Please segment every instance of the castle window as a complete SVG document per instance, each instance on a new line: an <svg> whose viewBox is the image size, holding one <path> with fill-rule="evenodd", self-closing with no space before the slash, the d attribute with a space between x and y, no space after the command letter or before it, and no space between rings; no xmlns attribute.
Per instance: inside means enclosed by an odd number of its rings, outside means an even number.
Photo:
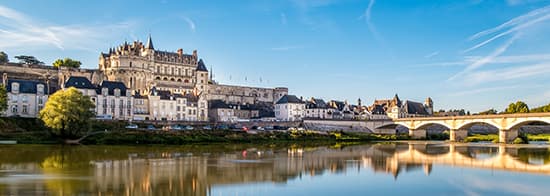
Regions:
<svg viewBox="0 0 550 196"><path fill-rule="evenodd" d="M186 79L185 78L184 83L189 83L189 81L190 80Z"/></svg>
<svg viewBox="0 0 550 196"><path fill-rule="evenodd" d="M172 66L171 71L171 73L169 74L174 75L175 73L174 69L175 70Z"/></svg>
<svg viewBox="0 0 550 196"><path fill-rule="evenodd" d="M37 93L39 94L43 94L44 92L44 85L40 84L38 84L37 87Z"/></svg>
<svg viewBox="0 0 550 196"><path fill-rule="evenodd" d="M17 112L18 114L18 105L14 105L12 108L12 113L16 114Z"/></svg>
<svg viewBox="0 0 550 196"><path fill-rule="evenodd" d="M22 113L24 114L28 114L28 106L27 105L23 105L22 109Z"/></svg>
<svg viewBox="0 0 550 196"><path fill-rule="evenodd" d="M19 93L19 83L13 82L15 83L12 83L11 89L12 93Z"/></svg>
<svg viewBox="0 0 550 196"><path fill-rule="evenodd" d="M120 97L121 91L120 93L120 89L114 89L114 95L118 97L119 95Z"/></svg>
<svg viewBox="0 0 550 196"><path fill-rule="evenodd" d="M157 73L160 73L160 66L157 66Z"/></svg>
<svg viewBox="0 0 550 196"><path fill-rule="evenodd" d="M178 68L178 75L181 75L181 68Z"/></svg>
<svg viewBox="0 0 550 196"><path fill-rule="evenodd" d="M129 67L132 67L132 62L130 60L129 65Z"/></svg>
<svg viewBox="0 0 550 196"><path fill-rule="evenodd" d="M156 77L156 80L161 80L161 78L160 77Z"/></svg>

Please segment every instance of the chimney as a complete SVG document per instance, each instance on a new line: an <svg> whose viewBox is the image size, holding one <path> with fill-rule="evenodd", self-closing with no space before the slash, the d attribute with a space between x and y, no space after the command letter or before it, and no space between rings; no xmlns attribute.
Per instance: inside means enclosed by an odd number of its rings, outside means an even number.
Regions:
<svg viewBox="0 0 550 196"><path fill-rule="evenodd" d="M197 50L193 50L193 55L196 59L197 55Z"/></svg>
<svg viewBox="0 0 550 196"><path fill-rule="evenodd" d="M4 86L6 87L8 84L7 85L8 80L8 76L7 73L3 73L3 80L2 81Z"/></svg>
<svg viewBox="0 0 550 196"><path fill-rule="evenodd" d="M183 49L181 48L180 47L177 51L178 55L181 57L183 54Z"/></svg>

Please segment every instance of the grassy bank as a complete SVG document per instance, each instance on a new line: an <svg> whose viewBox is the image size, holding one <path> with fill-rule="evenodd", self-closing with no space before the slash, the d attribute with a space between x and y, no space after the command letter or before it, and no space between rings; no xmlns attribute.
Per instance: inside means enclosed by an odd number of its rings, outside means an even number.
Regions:
<svg viewBox="0 0 550 196"><path fill-rule="evenodd" d="M495 143L499 141L499 136L495 134L481 135L483 134L476 134L468 136L464 140L464 142L491 142Z"/></svg>

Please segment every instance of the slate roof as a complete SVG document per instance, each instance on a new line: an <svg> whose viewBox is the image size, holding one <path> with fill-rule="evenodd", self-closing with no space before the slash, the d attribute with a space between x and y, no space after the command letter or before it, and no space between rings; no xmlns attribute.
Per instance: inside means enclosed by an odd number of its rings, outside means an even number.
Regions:
<svg viewBox="0 0 550 196"><path fill-rule="evenodd" d="M371 111L370 110L371 114L386 114L386 112L383 105L373 105L373 107Z"/></svg>
<svg viewBox="0 0 550 196"><path fill-rule="evenodd" d="M44 94L49 94L47 88L46 84L43 82L27 80L8 79L8 83L6 87L7 92L12 92L11 90L12 83L17 82L15 83L19 83L19 93L37 94L37 85L40 84L44 85Z"/></svg>
<svg viewBox="0 0 550 196"><path fill-rule="evenodd" d="M305 102L299 99L299 98L294 95L285 95L279 99L276 103L277 104L295 103L302 104Z"/></svg>
<svg viewBox="0 0 550 196"><path fill-rule="evenodd" d="M204 71L208 72L208 71L202 59L200 59L198 63L197 69L195 70L200 71Z"/></svg>
<svg viewBox="0 0 550 196"><path fill-rule="evenodd" d="M222 100L210 100L212 101L208 101L209 109L228 108L232 108Z"/></svg>
<svg viewBox="0 0 550 196"><path fill-rule="evenodd" d="M313 98L312 99L306 102L306 108L310 109L314 109L316 108L321 109L325 109L329 108L329 107L325 101L321 99L317 99Z"/></svg>
<svg viewBox="0 0 550 196"><path fill-rule="evenodd" d="M332 108L334 108L341 111L342 110L343 110L345 106L345 102L341 101L331 100L331 103L333 103L335 107Z"/></svg>
<svg viewBox="0 0 550 196"><path fill-rule="evenodd" d="M114 96L114 90L116 89L120 89L120 95L122 96L126 96L127 88L124 84L124 83L116 81L108 81L104 80L96 90L97 94L101 94L103 88L107 88L108 90L108 95Z"/></svg>
<svg viewBox="0 0 550 196"><path fill-rule="evenodd" d="M148 40L146 46L147 49L154 49L154 47L152 41L151 35L149 35Z"/></svg>
<svg viewBox="0 0 550 196"><path fill-rule="evenodd" d="M74 87L80 89L96 89L97 87L92 84L86 77L76 76L71 76L65 83L65 88L72 87Z"/></svg>
<svg viewBox="0 0 550 196"><path fill-rule="evenodd" d="M414 114L425 115L429 115L426 109L422 103L420 103L406 100L402 107L407 114Z"/></svg>

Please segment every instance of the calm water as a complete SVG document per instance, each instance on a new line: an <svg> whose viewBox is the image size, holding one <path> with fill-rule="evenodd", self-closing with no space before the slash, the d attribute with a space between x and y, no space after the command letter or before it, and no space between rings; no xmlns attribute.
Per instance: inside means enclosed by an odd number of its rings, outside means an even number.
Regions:
<svg viewBox="0 0 550 196"><path fill-rule="evenodd" d="M8 145L0 146L0 195L277 195L423 195L547 195L550 190L550 146L544 145L512 146L429 143L407 143L317 146L283 145L276 146L212 145L179 146L76 146Z"/></svg>

